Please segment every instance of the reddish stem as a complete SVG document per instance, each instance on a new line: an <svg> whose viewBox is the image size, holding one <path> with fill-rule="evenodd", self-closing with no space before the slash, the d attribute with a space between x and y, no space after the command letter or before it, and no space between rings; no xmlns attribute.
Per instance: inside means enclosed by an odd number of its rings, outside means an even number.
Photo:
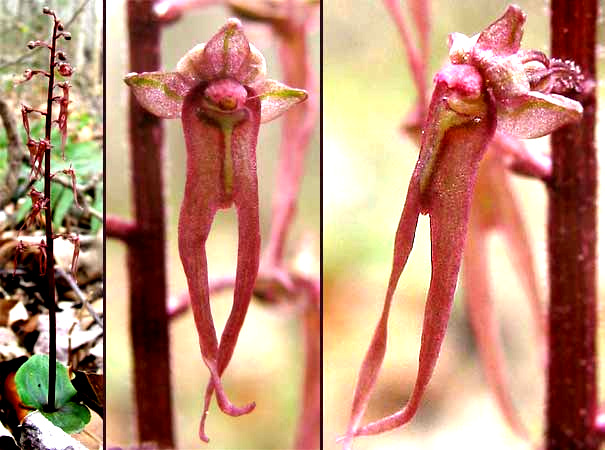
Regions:
<svg viewBox="0 0 605 450"><path fill-rule="evenodd" d="M166 309L167 289L165 255L165 222L162 163L163 126L161 119L145 111L130 92L129 103L129 119L132 183L137 239L128 240L128 261L130 288L130 325L133 347L135 392L139 438L140 442L153 442L161 448L174 448L172 417L168 321ZM153 12L153 0L127 1L130 65L130 71L141 72L158 70L160 66L160 49L161 27Z"/></svg>
<svg viewBox="0 0 605 450"><path fill-rule="evenodd" d="M112 238L118 239L126 243L135 237L136 229L136 224L132 221L111 215L107 215L105 219L105 228L106 236Z"/></svg>
<svg viewBox="0 0 605 450"><path fill-rule="evenodd" d="M44 198L49 200L45 202L45 214L46 250L47 254L46 265L47 294L46 301L49 312L49 326L50 330L49 343L49 385L47 411L55 411L55 395L56 373L55 367L56 355L56 327L55 282L53 248L52 215L50 197L51 199L51 146L47 145L45 149ZM53 14L53 34L50 49L49 72L49 82L47 92L47 105L45 117L45 138L48 143L51 139L52 113L53 97L55 56L58 22Z"/></svg>
<svg viewBox="0 0 605 450"><path fill-rule="evenodd" d="M553 174L549 187L548 238L550 289L549 326L550 330L546 418L546 450L575 449L596 450L599 446L594 424L597 410L596 357L597 308L596 295L596 206L597 166L594 136L595 127L596 95L590 82L595 79L595 48L597 9L597 0L552 0L551 7L552 52L554 57L573 60L581 67L586 78L585 91L577 99L582 102L584 113L581 123L564 127L552 135Z"/></svg>

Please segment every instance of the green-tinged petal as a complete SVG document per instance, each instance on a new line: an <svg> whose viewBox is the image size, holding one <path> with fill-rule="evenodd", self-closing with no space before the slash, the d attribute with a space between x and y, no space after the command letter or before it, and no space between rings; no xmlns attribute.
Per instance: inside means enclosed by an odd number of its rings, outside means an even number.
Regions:
<svg viewBox="0 0 605 450"><path fill-rule="evenodd" d="M523 28L526 18L525 14L517 5L510 5L502 16L480 33L477 43L475 47L475 52L479 51L489 51L492 55L499 56L506 56L514 54L519 50L521 41L523 34Z"/></svg>
<svg viewBox="0 0 605 450"><path fill-rule="evenodd" d="M201 68L203 65L203 56L206 43L200 43L188 51L178 62L175 70L184 77L191 81L198 82L203 81L203 72Z"/></svg>
<svg viewBox="0 0 605 450"><path fill-rule="evenodd" d="M308 96L306 91L289 87L275 80L267 79L257 83L252 86L259 96L261 101L261 123L270 121L278 117L285 112L292 106L305 100Z"/></svg>
<svg viewBox="0 0 605 450"><path fill-rule="evenodd" d="M241 22L237 19L233 18L227 20L226 24L208 42L204 47L202 60L200 65L197 61L193 62L202 79L207 80L222 77L228 77L235 78L242 70L242 66L248 59L250 52L249 42L244 34Z"/></svg>
<svg viewBox="0 0 605 450"><path fill-rule="evenodd" d="M186 53L177 64L176 71L188 80L196 83L222 77L232 77L246 86L266 77L266 62L261 52L254 45L249 44L237 19L230 19L224 27L207 43L198 44Z"/></svg>
<svg viewBox="0 0 605 450"><path fill-rule="evenodd" d="M499 108L497 130L521 138L537 138L550 133L564 125L578 121L582 118L583 109L580 103L565 97L555 94L546 95L539 92L532 91L514 100L514 104L509 105L505 108Z"/></svg>
<svg viewBox="0 0 605 450"><path fill-rule="evenodd" d="M262 54L254 45L250 44L250 52L247 59L242 66L239 73L235 77L238 81L245 85L250 85L265 78L266 76L266 62L264 57Z"/></svg>
<svg viewBox="0 0 605 450"><path fill-rule="evenodd" d="M461 33L455 32L448 36L449 57L451 64L468 64L473 48L476 44L479 35L476 35L469 37Z"/></svg>
<svg viewBox="0 0 605 450"><path fill-rule="evenodd" d="M150 72L142 73L131 73L126 76L124 80L131 88L133 93L142 107L151 113L160 117L167 118L176 118L180 117L184 98L193 85L190 80L186 79L178 73Z"/></svg>

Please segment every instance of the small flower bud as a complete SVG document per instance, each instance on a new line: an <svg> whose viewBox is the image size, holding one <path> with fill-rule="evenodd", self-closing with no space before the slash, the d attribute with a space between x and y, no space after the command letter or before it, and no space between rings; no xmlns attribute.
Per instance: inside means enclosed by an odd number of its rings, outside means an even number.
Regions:
<svg viewBox="0 0 605 450"><path fill-rule="evenodd" d="M67 40L71 40L71 34L68 32L64 32L63 35L64 39Z"/></svg>
<svg viewBox="0 0 605 450"><path fill-rule="evenodd" d="M57 27L58 31L62 31L64 30L64 26L62 22L59 22Z"/></svg>
<svg viewBox="0 0 605 450"><path fill-rule="evenodd" d="M64 61L66 60L66 56L64 52L62 51L58 51L56 54L57 59L61 60L59 61Z"/></svg>
<svg viewBox="0 0 605 450"><path fill-rule="evenodd" d="M62 76L67 77L71 76L73 72L73 70L72 66L67 63L60 63L57 67L57 68L59 72Z"/></svg>
<svg viewBox="0 0 605 450"><path fill-rule="evenodd" d="M50 8L45 6L42 11L45 14L51 14L51 12Z"/></svg>
<svg viewBox="0 0 605 450"><path fill-rule="evenodd" d="M27 45L28 48L31 49L35 48L36 45L34 41L29 41Z"/></svg>

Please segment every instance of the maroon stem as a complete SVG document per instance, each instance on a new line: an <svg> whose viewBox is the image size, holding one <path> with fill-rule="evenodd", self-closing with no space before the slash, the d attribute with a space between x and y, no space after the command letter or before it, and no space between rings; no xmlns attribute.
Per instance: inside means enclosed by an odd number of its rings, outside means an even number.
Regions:
<svg viewBox="0 0 605 450"><path fill-rule="evenodd" d="M107 215L105 219L105 232L107 237L118 239L127 243L131 239L135 238L136 232L136 225L132 221L111 215Z"/></svg>
<svg viewBox="0 0 605 450"><path fill-rule="evenodd" d="M47 255L46 264L47 295L46 302L49 312L49 327L50 331L49 342L49 385L47 411L55 411L56 358L56 326L55 281L54 267L52 217L51 204L51 146L47 145L45 149L45 162L44 185L45 211L46 251ZM55 56L58 22L53 15L53 31L50 51L49 72L49 82L47 92L47 105L45 119L45 140L50 144L51 138L52 115L54 80Z"/></svg>
<svg viewBox="0 0 605 450"><path fill-rule="evenodd" d="M168 319L166 309L167 290L165 252L165 221L162 166L163 162L163 127L161 119L145 111L138 103L131 92L129 99L129 119L132 185L137 236L128 240L128 266L130 286L130 325L134 358L134 378L139 440L143 442L153 442L161 448L174 448L172 416ZM161 27L153 13L153 0L132 0L127 2L130 66L132 73L158 70L160 66L160 47Z"/></svg>
<svg viewBox="0 0 605 450"><path fill-rule="evenodd" d="M594 136L595 126L596 98L593 82L595 78L595 49L597 10L597 0L553 0L551 4L552 57L574 60L581 68L586 78L585 91L577 99L583 103L584 113L581 123L564 127L552 135L553 175L549 186L548 239L550 288L549 323L549 350L546 419L546 450L571 449L597 450L598 439L595 427L597 407L596 356L597 307L596 296L596 206L597 166Z"/></svg>

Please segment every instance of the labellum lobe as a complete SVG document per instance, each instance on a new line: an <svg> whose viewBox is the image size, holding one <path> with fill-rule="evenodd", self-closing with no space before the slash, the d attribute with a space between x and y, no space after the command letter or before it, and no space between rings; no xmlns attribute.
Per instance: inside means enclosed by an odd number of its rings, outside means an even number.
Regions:
<svg viewBox="0 0 605 450"><path fill-rule="evenodd" d="M354 399L350 424L345 440L345 448L349 448L354 436L375 434L398 427L408 422L414 415L433 372L445 334L453 300L464 243L471 199L478 166L496 127L495 113L486 98L480 74L471 66L455 65L444 68L435 78L436 83L425 128L420 155L409 185L407 197L396 234L393 264L383 311L371 344L362 364ZM432 276L425 309L417 379L411 398L403 409L392 415L362 427L358 428L383 359L386 348L388 318L395 289L412 248L419 212L428 214L430 218Z"/></svg>
<svg viewBox="0 0 605 450"><path fill-rule="evenodd" d="M182 120L187 150L187 173L185 191L179 222L179 250L188 281L193 312L200 339L200 346L203 358L211 373L211 380L207 389L205 411L215 388L219 405L226 414L238 415L248 413L255 407L253 403L238 409L228 401L221 387L220 377L230 361L251 298L259 263L260 239L255 151L260 121L260 102L250 88L246 89L232 80L221 79L195 89L185 98L182 111ZM238 258L233 307L218 345L210 307L208 284L208 272L205 245L215 213L220 208L228 208L233 202L237 210L239 227ZM203 413L199 436L207 442L203 429L206 413Z"/></svg>

